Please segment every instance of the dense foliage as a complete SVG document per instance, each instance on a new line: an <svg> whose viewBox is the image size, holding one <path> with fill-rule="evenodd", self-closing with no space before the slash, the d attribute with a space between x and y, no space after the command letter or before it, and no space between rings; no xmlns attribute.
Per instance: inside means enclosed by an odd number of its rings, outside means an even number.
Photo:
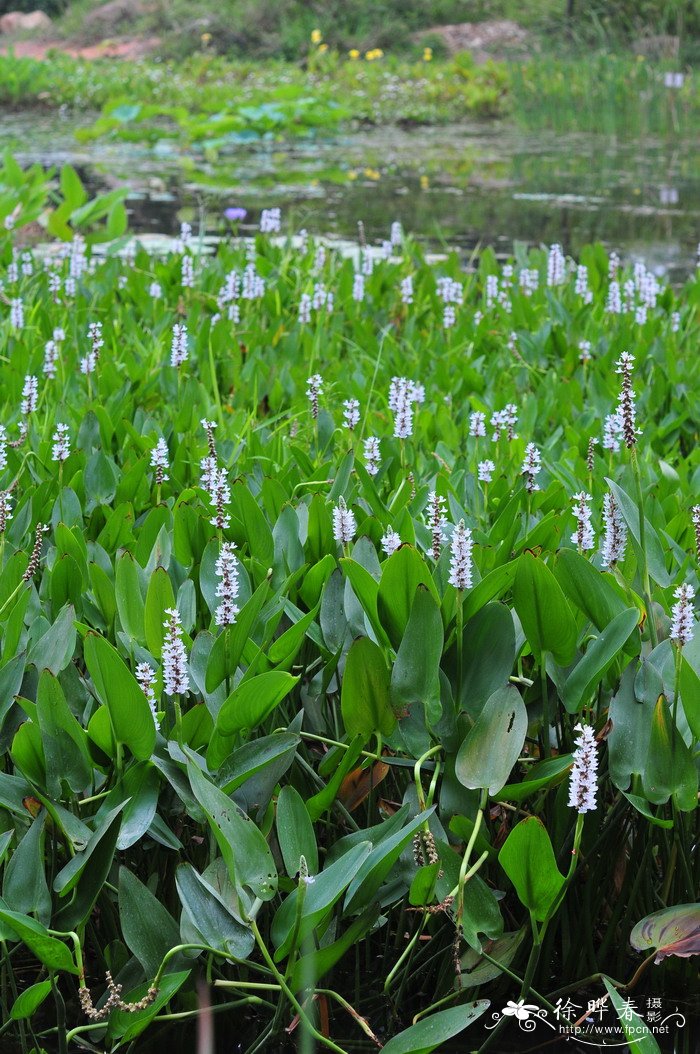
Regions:
<svg viewBox="0 0 700 1054"><path fill-rule="evenodd" d="M0 176L2 451L0 459L0 909L2 1033L34 1049L67 1050L77 1036L114 1051L161 1022L185 1020L210 1002L243 1038L251 1016L250 1050L281 1050L285 1026L337 1052L384 1042L386 1054L444 1049L450 1038L512 1000L534 1001L554 1014L563 999L607 996L620 1008L619 988L687 1002L697 987L697 744L700 737L700 636L694 637L693 589L698 589L699 492L698 276L678 292L590 246L576 268L557 248L518 255L504 268L485 252L476 273L464 274L455 255L431 261L396 227L380 251L359 245L350 258L305 237L277 237L278 216L264 213L255 242L227 239L208 257L188 229L169 255L157 259L122 241L96 256L88 244L119 233L124 219L118 199L90 204L72 169L61 174L61 203L51 211L40 172L22 173L8 160ZM43 256L22 249L24 224L39 219L68 241Z"/></svg>

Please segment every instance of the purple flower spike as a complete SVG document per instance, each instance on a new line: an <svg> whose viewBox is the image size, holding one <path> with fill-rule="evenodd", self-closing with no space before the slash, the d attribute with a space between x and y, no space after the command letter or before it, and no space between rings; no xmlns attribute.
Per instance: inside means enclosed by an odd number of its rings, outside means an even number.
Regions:
<svg viewBox="0 0 700 1054"><path fill-rule="evenodd" d="M242 207L229 207L224 210L223 216L226 220L232 222L236 222L244 220L247 215L247 210Z"/></svg>

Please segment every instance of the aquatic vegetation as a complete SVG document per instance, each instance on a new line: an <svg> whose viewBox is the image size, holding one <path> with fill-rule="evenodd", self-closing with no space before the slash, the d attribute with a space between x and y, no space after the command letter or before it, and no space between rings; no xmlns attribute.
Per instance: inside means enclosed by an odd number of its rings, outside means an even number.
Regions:
<svg viewBox="0 0 700 1054"><path fill-rule="evenodd" d="M562 1007L602 998L624 1031L629 992L677 1001L693 995L700 693L700 636L695 632L700 414L697 349L700 278L674 291L640 264L629 270L594 244L574 263L558 246L515 255L500 266L488 250L468 275L453 254L431 262L397 223L379 248L359 243L346 255L307 235L288 236L278 210L264 210L255 239L227 238L208 256L187 223L169 252L156 257L128 240L92 247L70 223L91 214L89 201L63 211L70 240L32 251L24 243L25 224L37 216L36 171L23 191L4 176L0 207L0 752L0 835L3 1034L57 1048L82 1038L114 1051L167 1021L186 1022L211 1006L251 1049L281 1049L285 1027L338 1052L384 1042L387 1054L446 1049L455 1036L484 1051L536 1009L563 1035ZM81 197L76 174L61 178L69 203Z"/></svg>

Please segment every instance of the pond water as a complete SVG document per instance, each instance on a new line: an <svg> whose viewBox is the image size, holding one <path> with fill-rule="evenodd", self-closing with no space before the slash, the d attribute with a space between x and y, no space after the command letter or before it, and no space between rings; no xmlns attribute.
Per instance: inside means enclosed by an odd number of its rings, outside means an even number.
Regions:
<svg viewBox="0 0 700 1054"><path fill-rule="evenodd" d="M202 222L208 234L222 229L221 213L227 205L244 205L253 224L262 208L280 204L297 227L344 237L355 236L360 218L371 241L386 237L391 220L399 219L407 230L435 247L447 244L468 254L479 246L492 245L499 255L511 252L515 240L531 244L559 242L574 256L583 244L597 239L631 259L642 258L653 269L681 282L694 266L700 229L700 143L665 139L626 140L587 134L529 133L503 123L400 129L362 129L320 138L301 138L285 143L258 141L234 144L214 157L167 139L151 144L96 140L81 143L75 138L76 118L24 113L0 115L0 149L12 148L21 161L58 165L70 160L93 191L126 185L132 230L174 234L182 218ZM84 128L92 122L91 114L81 121Z"/></svg>

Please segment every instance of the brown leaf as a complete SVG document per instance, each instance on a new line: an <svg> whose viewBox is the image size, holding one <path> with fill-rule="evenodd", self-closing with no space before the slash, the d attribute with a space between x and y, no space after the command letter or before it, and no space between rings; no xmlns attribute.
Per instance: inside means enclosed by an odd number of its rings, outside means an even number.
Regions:
<svg viewBox="0 0 700 1054"><path fill-rule="evenodd" d="M366 768L358 768L349 773L342 782L339 792L338 798L348 811L353 812L368 797L370 790L382 782L388 773L390 766L383 762L377 762Z"/></svg>

